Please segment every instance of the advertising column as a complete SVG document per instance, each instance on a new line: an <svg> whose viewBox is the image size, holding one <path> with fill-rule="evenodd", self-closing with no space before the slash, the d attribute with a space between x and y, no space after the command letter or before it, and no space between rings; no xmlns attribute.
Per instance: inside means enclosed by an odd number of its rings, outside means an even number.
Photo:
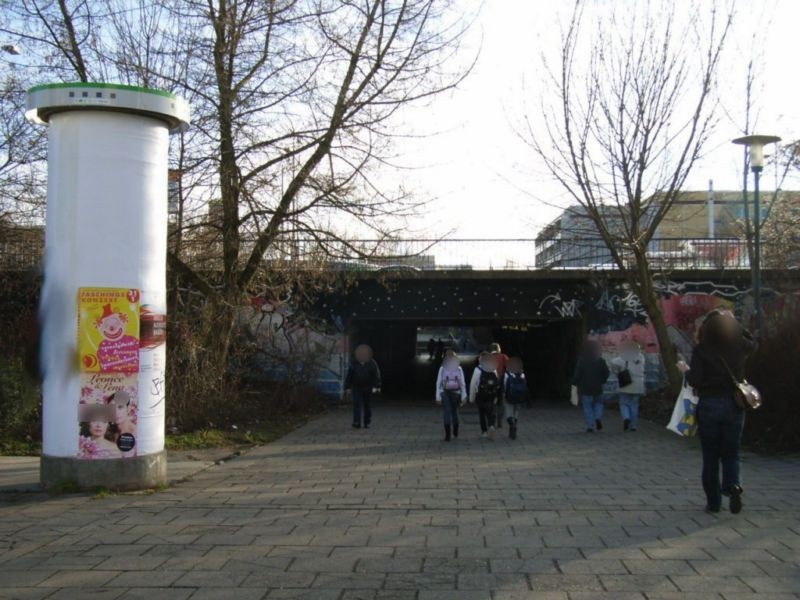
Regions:
<svg viewBox="0 0 800 600"><path fill-rule="evenodd" d="M183 99L163 91L109 84L74 83L37 86L28 91L28 118L48 125L48 181L44 273L40 310L43 383L43 447L40 477L45 488L68 482L83 488L141 489L166 483L164 439L166 392L165 388L167 185L169 133L188 127L188 107Z"/></svg>

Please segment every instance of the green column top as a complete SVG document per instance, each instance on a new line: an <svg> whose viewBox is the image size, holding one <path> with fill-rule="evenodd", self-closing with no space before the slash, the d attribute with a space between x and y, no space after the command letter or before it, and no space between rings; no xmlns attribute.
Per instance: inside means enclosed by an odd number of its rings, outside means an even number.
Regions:
<svg viewBox="0 0 800 600"><path fill-rule="evenodd" d="M51 115L61 112L81 110L106 110L148 116L165 122L173 133L188 130L189 122L189 106L185 99L174 94L160 90L119 84L74 82L37 85L28 90L26 117L35 123L47 123Z"/></svg>

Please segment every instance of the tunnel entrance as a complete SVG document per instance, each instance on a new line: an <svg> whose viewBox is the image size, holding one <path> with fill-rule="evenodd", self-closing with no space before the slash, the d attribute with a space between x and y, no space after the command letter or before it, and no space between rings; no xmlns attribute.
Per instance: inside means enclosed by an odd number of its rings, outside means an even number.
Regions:
<svg viewBox="0 0 800 600"><path fill-rule="evenodd" d="M386 397L425 402L432 400L438 363L436 349L431 359L428 346L430 338L436 342L441 338L444 348L454 348L460 357L468 381L472 373L478 352L493 342L499 343L506 354L520 356L523 361L533 397L538 400L554 400L568 396L572 368L574 364L582 335L582 321L574 319L520 322L474 321L428 321L364 320L353 323L351 334L352 346L365 342L373 347L376 360L380 366L384 381L383 390Z"/></svg>

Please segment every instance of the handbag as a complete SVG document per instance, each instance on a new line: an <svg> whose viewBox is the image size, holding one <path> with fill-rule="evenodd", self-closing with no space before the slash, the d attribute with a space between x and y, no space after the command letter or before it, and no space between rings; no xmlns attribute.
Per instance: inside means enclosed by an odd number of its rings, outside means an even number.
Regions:
<svg viewBox="0 0 800 600"><path fill-rule="evenodd" d="M742 409L748 409L755 410L761 407L762 403L762 398L758 389L753 385L749 383L746 379L738 380L723 357L719 357L728 372L734 384L734 399L738 407Z"/></svg>
<svg viewBox="0 0 800 600"><path fill-rule="evenodd" d="M629 369L628 368L628 363L626 360L625 368L617 373L618 384L620 388L626 387L632 383L632 377Z"/></svg>
<svg viewBox="0 0 800 600"><path fill-rule="evenodd" d="M688 385L684 378L683 385L675 404L670 421L666 427L671 431L682 437L690 437L695 435L697 430L697 405L699 400L692 387Z"/></svg>

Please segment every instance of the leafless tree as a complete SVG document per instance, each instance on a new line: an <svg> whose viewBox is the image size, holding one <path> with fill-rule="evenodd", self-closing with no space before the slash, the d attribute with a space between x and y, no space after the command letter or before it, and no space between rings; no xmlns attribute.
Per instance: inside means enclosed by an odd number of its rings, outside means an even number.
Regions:
<svg viewBox="0 0 800 600"><path fill-rule="evenodd" d="M640 299L655 330L671 388L680 386L681 376L675 366L675 354L661 309L647 249L660 223L676 199L715 123L714 81L733 16L730 6L722 9L718 3L694 2L689 16L680 24L671 1L627 4L589 15L585 0L577 0L562 36L558 66L549 70L551 80L547 88L551 101L544 100L542 129L529 118L527 138L534 152L575 203L582 207L631 288Z"/></svg>
<svg viewBox="0 0 800 600"><path fill-rule="evenodd" d="M446 0L127 0L67 1L23 0L16 24L30 22L30 41L44 59L59 63L58 79L103 79L167 89L185 96L192 106L192 127L188 133L174 138L174 168L181 173L180 194L168 259L171 274L192 291L203 317L196 322L204 348L214 357L218 373L224 369L239 306L265 276L265 257L282 253L288 239L299 237L316 240L318 247L347 243L355 229L381 239L390 237L419 204L401 189L387 189L375 174L383 168L402 108L452 88L465 76L465 69L450 70L448 59L456 52L467 22ZM211 270L192 260L194 241L214 257Z"/></svg>

